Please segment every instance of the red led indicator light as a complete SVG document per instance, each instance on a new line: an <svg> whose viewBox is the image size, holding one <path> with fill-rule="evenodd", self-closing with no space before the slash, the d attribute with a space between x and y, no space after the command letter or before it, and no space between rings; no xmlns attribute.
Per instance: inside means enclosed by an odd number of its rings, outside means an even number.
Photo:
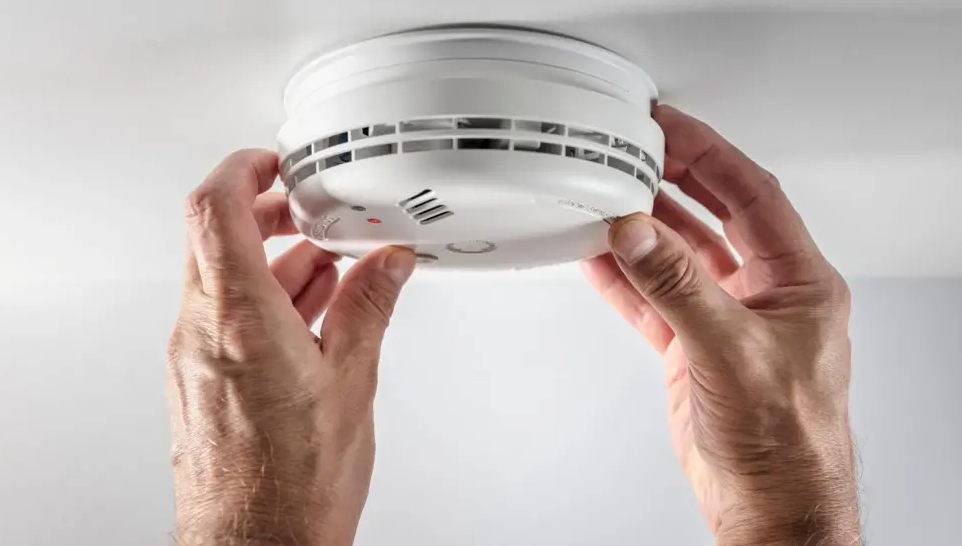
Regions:
<svg viewBox="0 0 962 546"><path fill-rule="evenodd" d="M371 224L379 224L383 222L379 219L375 218L370 218L366 220L368 221L367 222Z"/></svg>

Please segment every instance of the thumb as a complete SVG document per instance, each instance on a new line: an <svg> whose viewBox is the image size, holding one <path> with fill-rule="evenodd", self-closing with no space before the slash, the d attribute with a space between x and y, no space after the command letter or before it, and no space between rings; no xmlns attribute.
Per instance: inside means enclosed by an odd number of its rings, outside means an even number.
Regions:
<svg viewBox="0 0 962 546"><path fill-rule="evenodd" d="M321 327L321 334L325 353L331 352L336 358L357 352L377 359L385 331L392 315L401 290L414 270L416 257L410 249L399 247L387 247L374 252L359 260L347 273L339 285Z"/></svg>
<svg viewBox="0 0 962 546"><path fill-rule="evenodd" d="M682 339L696 340L724 316L739 306L738 302L726 293L705 271L684 239L668 227L652 217L640 213L620 219L613 224L609 233L609 241L616 259L627 278L641 294L662 316L678 337Z"/></svg>

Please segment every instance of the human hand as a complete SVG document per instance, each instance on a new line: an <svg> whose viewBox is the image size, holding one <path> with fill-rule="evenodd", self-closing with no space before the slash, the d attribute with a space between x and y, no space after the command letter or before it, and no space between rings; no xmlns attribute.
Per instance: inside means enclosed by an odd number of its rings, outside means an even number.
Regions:
<svg viewBox="0 0 962 546"><path fill-rule="evenodd" d="M845 282L823 257L773 175L761 168L704 124L668 106L659 106L654 116L665 132L667 149L665 177L723 221L725 233L744 262L740 266L721 237L662 192L657 196L652 218L640 213L614 222L609 235L614 254L585 261L584 269L593 286L663 355L673 447L719 545L857 544L860 536L854 456L847 411L850 374L849 312L851 299Z"/></svg>
<svg viewBox="0 0 962 546"><path fill-rule="evenodd" d="M407 249L385 248L360 260L339 284L334 256L303 240L268 266L262 241L272 235L296 233L284 195L264 194L277 176L277 157L273 152L249 150L230 155L188 199L186 211L189 247L182 308L168 348L168 391L171 410L178 543L187 546L251 546L264 544L343 545L351 544L370 483L374 458L373 406L381 341L401 288L413 271L415 256ZM331 302L318 340L309 329Z"/></svg>

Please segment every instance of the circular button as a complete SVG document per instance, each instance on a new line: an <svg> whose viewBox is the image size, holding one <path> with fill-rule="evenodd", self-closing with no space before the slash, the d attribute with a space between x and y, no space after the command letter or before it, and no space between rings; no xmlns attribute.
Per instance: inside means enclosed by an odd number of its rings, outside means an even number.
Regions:
<svg viewBox="0 0 962 546"><path fill-rule="evenodd" d="M488 241L466 241L468 242L452 243L446 246L447 250L455 253L470 254L481 254L491 252L497 249L497 245Z"/></svg>

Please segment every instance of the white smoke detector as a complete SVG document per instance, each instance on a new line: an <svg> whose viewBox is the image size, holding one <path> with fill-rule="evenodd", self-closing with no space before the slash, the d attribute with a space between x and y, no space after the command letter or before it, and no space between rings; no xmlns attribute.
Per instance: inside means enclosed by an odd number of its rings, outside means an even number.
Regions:
<svg viewBox="0 0 962 546"><path fill-rule="evenodd" d="M313 60L293 78L284 96L288 120L279 133L282 178L288 193L293 217L301 232L321 247L354 258L389 244L412 247L425 267L459 269L519 269L574 261L608 252L607 229L612 219L639 211L650 212L663 169L664 135L650 114L658 92L647 74L629 61L603 48L557 35L513 29L446 28L389 35L350 46Z"/></svg>

